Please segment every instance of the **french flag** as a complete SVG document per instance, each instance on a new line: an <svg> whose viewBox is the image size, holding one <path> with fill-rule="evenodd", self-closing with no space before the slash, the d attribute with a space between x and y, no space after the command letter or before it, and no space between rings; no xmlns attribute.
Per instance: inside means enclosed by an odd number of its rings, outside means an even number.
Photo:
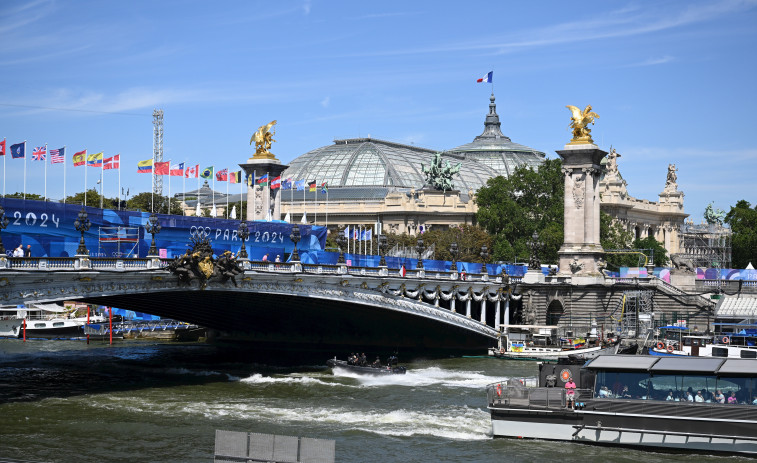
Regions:
<svg viewBox="0 0 757 463"><path fill-rule="evenodd" d="M484 77L477 79L477 82L480 83L489 83L493 82L493 71L489 71Z"/></svg>

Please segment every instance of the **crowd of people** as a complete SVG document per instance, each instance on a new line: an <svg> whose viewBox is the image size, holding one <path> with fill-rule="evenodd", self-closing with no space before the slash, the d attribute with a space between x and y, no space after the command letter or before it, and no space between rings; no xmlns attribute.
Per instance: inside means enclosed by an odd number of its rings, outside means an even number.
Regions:
<svg viewBox="0 0 757 463"><path fill-rule="evenodd" d="M9 257L32 257L31 250L31 245L28 245L24 250L23 244L19 244L13 251L8 250L6 254Z"/></svg>
<svg viewBox="0 0 757 463"><path fill-rule="evenodd" d="M629 392L628 386L623 386L621 389L613 391L607 386L600 386L597 393L598 398L632 398L646 400L648 399L681 402L708 403L733 404L745 404L749 403L757 406L757 395L749 402L746 397L740 397L741 392L731 391L725 394L721 389L717 389L713 392L706 389L694 390L691 386L685 390L675 390L670 389L664 397L659 397L655 394L636 396L632 396Z"/></svg>

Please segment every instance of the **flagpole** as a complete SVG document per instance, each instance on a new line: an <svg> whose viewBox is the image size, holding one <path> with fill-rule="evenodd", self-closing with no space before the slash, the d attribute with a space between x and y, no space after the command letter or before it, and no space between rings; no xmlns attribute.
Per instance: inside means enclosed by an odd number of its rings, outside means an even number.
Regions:
<svg viewBox="0 0 757 463"><path fill-rule="evenodd" d="M269 191L268 192L267 198L268 198L266 205L266 219L271 218L272 220L272 215L270 212L271 184L271 178L268 171L266 172L267 186Z"/></svg>
<svg viewBox="0 0 757 463"><path fill-rule="evenodd" d="M306 191L305 184L306 180L303 180L303 218L307 217L306 216Z"/></svg>
<svg viewBox="0 0 757 463"><path fill-rule="evenodd" d="M64 205L66 202L66 166L67 162L65 160L65 155L66 147L65 144L63 148L64 168L64 183L63 200Z"/></svg>
<svg viewBox="0 0 757 463"><path fill-rule="evenodd" d="M4 146L3 167L3 198L5 197L6 193L6 162L5 160L7 156L7 140L4 136Z"/></svg>
<svg viewBox="0 0 757 463"><path fill-rule="evenodd" d="M24 188L23 194L23 198L25 201L26 191L26 174L27 170L26 168L27 164L26 157L27 159L26 152L27 154L26 139L24 142L24 171L23 190Z"/></svg>
<svg viewBox="0 0 757 463"><path fill-rule="evenodd" d="M104 201L104 167L105 163L104 152L101 157L101 176L100 183L101 187L100 192L100 209L104 208L103 207Z"/></svg>
<svg viewBox="0 0 757 463"><path fill-rule="evenodd" d="M328 187L326 184L326 213L325 211L326 217L326 227L328 230L328 212L329 198Z"/></svg>
<svg viewBox="0 0 757 463"><path fill-rule="evenodd" d="M239 216L240 222L242 219L242 214L244 213L243 200L244 190L243 192L242 172L244 171L239 171L239 178L237 179L240 187L240 207ZM246 221L246 214L244 220Z"/></svg>
<svg viewBox="0 0 757 463"><path fill-rule="evenodd" d="M215 210L215 168L214 171L212 175L212 192L211 190L212 198L212 203L213 209L211 209L211 211ZM214 217L215 219L217 216L217 209Z"/></svg>
<svg viewBox="0 0 757 463"><path fill-rule="evenodd" d="M45 163L44 180L44 201L47 202L46 186L47 168L47 162L45 158L44 163ZM47 142L45 145L45 155L47 158L48 147Z"/></svg>
<svg viewBox="0 0 757 463"><path fill-rule="evenodd" d="M227 180L226 185L227 183L226 194L226 207L225 212L227 220L229 217L229 211L228 207L229 203L229 170L227 167Z"/></svg>
<svg viewBox="0 0 757 463"><path fill-rule="evenodd" d="M201 203L200 198L200 182L199 167L199 163L197 166L197 191L196 189L197 197L197 204L199 204Z"/></svg>
<svg viewBox="0 0 757 463"><path fill-rule="evenodd" d="M121 180L120 159L120 154L121 153L117 154L118 160L118 184L117 193L118 209L120 212L121 195L120 197L121 187Z"/></svg>
<svg viewBox="0 0 757 463"><path fill-rule="evenodd" d="M318 205L317 198L317 179L315 180L316 188L314 194L314 225L317 225L317 209Z"/></svg>
<svg viewBox="0 0 757 463"><path fill-rule="evenodd" d="M251 187L253 191L253 201L252 218L253 222L256 218L255 219L256 203L256 170L253 170L252 184Z"/></svg>
<svg viewBox="0 0 757 463"><path fill-rule="evenodd" d="M182 215L185 215L184 210L186 206L185 187L186 189L186 167L188 164L188 162L185 158L185 162L182 171L182 175L183 179L182 184Z"/></svg>
<svg viewBox="0 0 757 463"><path fill-rule="evenodd" d="M154 213L154 197L156 181L155 176L155 172L156 168L154 159L153 158L152 167L152 181L151 202L151 213Z"/></svg>
<svg viewBox="0 0 757 463"><path fill-rule="evenodd" d="M170 195L171 189L171 165L172 161L173 160L169 159L169 172L168 177L169 175L168 188L168 213L170 216L171 212L171 208L170 210L171 202L171 193Z"/></svg>
<svg viewBox="0 0 757 463"><path fill-rule="evenodd" d="M85 170L84 189L85 195L84 202L84 206L86 206L87 202L87 180L88 170L85 168L88 167L88 155L87 150L85 150L84 155L84 164Z"/></svg>

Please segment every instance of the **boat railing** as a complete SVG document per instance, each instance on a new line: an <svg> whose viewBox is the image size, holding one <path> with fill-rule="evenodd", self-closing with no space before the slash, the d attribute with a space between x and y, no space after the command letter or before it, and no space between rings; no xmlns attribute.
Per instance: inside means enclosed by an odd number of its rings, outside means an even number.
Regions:
<svg viewBox="0 0 757 463"><path fill-rule="evenodd" d="M489 407L500 408L512 407L538 410L563 409L567 407L566 389L554 387L531 387L512 381L491 384L487 386L487 396ZM586 389L576 389L574 395L575 402L592 398L593 391Z"/></svg>

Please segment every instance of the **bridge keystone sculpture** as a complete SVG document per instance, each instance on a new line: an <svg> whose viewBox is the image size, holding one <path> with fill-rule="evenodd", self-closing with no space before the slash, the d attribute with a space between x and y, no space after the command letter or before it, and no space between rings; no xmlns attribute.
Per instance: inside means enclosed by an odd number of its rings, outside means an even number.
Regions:
<svg viewBox="0 0 757 463"><path fill-rule="evenodd" d="M193 281L197 281L201 289L206 289L208 282L214 280L225 284L229 279L237 287L235 276L241 274L243 270L229 251L225 251L217 260L213 258L213 251L208 237L196 232L191 236L192 248L186 251L182 256L176 257L168 267L169 271L178 277L178 284L191 285Z"/></svg>

